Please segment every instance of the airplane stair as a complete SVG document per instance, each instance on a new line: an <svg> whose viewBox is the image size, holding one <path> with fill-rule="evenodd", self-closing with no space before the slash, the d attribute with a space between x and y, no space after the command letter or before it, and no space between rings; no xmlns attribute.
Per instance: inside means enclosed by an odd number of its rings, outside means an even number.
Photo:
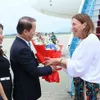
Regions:
<svg viewBox="0 0 100 100"><path fill-rule="evenodd" d="M100 40L100 8L99 10L98 18L96 30L96 34Z"/></svg>

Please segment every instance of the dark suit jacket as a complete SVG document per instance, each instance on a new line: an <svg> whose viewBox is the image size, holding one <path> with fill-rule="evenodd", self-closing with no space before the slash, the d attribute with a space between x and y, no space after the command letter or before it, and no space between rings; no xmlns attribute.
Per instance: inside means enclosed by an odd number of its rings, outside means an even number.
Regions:
<svg viewBox="0 0 100 100"><path fill-rule="evenodd" d="M48 75L52 73L52 71L51 67L47 66L49 67L38 67L38 63L33 53L25 41L24 41L18 37L17 36L13 43L10 51L10 55L11 67L13 71L14 75L14 83L13 96L14 100L34 100L38 99L41 95L41 91L39 79L40 76Z"/></svg>

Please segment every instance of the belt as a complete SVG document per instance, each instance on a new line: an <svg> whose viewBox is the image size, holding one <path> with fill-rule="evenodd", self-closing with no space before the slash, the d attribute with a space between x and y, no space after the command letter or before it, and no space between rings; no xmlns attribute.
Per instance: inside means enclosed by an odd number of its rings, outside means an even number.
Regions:
<svg viewBox="0 0 100 100"><path fill-rule="evenodd" d="M4 78L0 78L0 81L10 80L10 77L2 77Z"/></svg>

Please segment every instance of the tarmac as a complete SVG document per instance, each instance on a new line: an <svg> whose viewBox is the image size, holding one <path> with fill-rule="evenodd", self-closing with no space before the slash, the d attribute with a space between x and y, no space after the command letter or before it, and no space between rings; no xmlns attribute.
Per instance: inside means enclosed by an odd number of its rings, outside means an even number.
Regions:
<svg viewBox="0 0 100 100"><path fill-rule="evenodd" d="M68 96L70 95L66 92L70 89L70 80L66 72L62 70L60 72L59 70L60 82L58 83L50 83L41 78L40 79L41 84L42 96L37 100L72 100L74 99L70 97L72 96Z"/></svg>

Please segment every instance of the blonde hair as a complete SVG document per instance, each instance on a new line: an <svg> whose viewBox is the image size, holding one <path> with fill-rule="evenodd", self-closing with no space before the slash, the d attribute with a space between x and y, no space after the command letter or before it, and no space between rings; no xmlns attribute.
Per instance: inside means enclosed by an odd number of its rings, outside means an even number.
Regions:
<svg viewBox="0 0 100 100"><path fill-rule="evenodd" d="M94 33L95 35L94 30L94 26L93 22L90 17L86 14L77 14L73 16L72 19L74 18L81 22L81 24L86 23L86 26L83 32L83 38L86 38L90 33Z"/></svg>

